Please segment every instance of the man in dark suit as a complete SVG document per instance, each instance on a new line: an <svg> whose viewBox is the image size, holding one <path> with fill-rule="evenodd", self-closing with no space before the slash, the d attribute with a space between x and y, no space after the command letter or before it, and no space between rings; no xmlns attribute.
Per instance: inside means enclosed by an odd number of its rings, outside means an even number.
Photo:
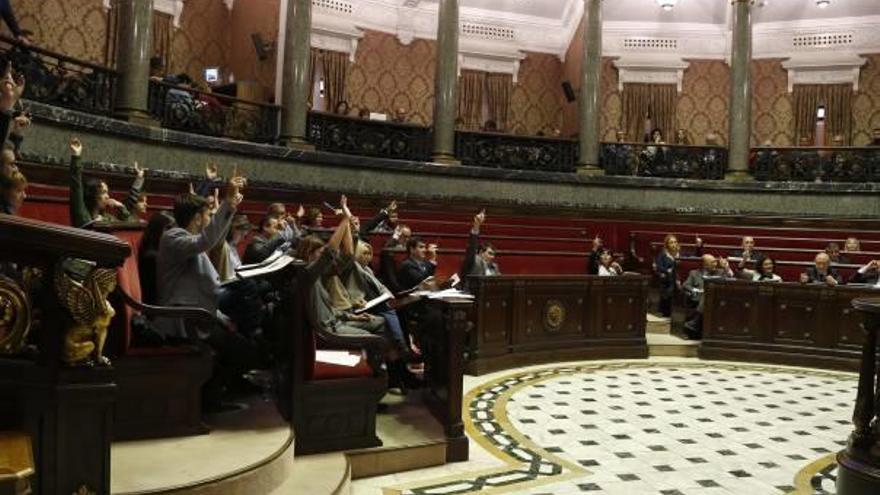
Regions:
<svg viewBox="0 0 880 495"><path fill-rule="evenodd" d="M421 238L415 237L410 239L406 244L408 254L408 258L402 262L397 274L397 281L402 290L408 290L421 284L429 277L434 275L437 263L437 245L433 244L427 245Z"/></svg>
<svg viewBox="0 0 880 495"><path fill-rule="evenodd" d="M734 258L740 258L738 265L740 270L746 268L749 262L756 262L761 259L763 259L763 255L755 249L755 242L753 237L749 236L744 236L741 241L741 249L734 251L730 256Z"/></svg>
<svg viewBox="0 0 880 495"><path fill-rule="evenodd" d="M463 263L461 270L461 276L466 288L467 286L468 277L472 275L481 276L496 276L501 274L500 270L495 262L495 249L491 244L487 243L481 245L479 238L480 228L485 219L485 211L482 211L474 217L473 226L470 233L469 240Z"/></svg>
<svg viewBox="0 0 880 495"><path fill-rule="evenodd" d="M686 335L692 339L700 339L702 335L702 328L704 304L705 284L706 280L724 278L733 279L734 275L727 260L723 258L718 261L713 255L702 255L702 266L700 270L695 269L690 271L687 279L682 286L690 304L695 310L692 316L684 325Z"/></svg>
<svg viewBox="0 0 880 495"><path fill-rule="evenodd" d="M828 254L824 252L821 252L816 255L814 262L814 266L807 268L805 272L800 275L800 283L823 283L831 286L835 286L841 282L841 278L838 272L830 266L831 260Z"/></svg>

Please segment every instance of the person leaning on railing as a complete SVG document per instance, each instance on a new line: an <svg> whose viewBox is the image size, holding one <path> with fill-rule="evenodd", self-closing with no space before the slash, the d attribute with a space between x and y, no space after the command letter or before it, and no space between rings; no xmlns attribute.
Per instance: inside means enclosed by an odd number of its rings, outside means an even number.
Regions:
<svg viewBox="0 0 880 495"><path fill-rule="evenodd" d="M831 266L831 259L828 254L824 252L819 252L815 258L813 267L808 267L805 272L800 275L800 282L805 284L808 283L823 283L831 286L835 286L842 282L839 273Z"/></svg>

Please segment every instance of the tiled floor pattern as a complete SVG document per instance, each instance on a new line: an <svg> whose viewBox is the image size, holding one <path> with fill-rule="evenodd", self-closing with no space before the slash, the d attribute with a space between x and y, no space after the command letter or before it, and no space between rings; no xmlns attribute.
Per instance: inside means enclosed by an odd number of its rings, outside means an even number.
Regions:
<svg viewBox="0 0 880 495"><path fill-rule="evenodd" d="M383 492L409 494L506 493L561 495L577 494L672 495L834 493L834 467L831 454L842 448L851 429L850 418L857 384L857 375L790 368L690 361L674 362L607 362L536 369L507 375L475 389L468 394L468 432L472 439L505 463L503 467L476 472L462 472L434 480L423 477L417 483L387 488ZM794 479L803 470L799 487Z"/></svg>

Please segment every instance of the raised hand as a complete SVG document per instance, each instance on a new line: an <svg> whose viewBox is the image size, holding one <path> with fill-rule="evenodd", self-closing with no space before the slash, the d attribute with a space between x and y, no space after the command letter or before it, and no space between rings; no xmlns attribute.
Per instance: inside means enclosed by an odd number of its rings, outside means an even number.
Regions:
<svg viewBox="0 0 880 495"><path fill-rule="evenodd" d="M599 236L597 232L592 240L592 248L594 251L599 249L603 245L603 241Z"/></svg>
<svg viewBox="0 0 880 495"><path fill-rule="evenodd" d="M227 200L233 208L237 207L242 202L243 198L241 191L246 185L247 181L245 177L239 175L238 168L236 165L229 180L227 191Z"/></svg>
<svg viewBox="0 0 880 495"><path fill-rule="evenodd" d="M143 178L145 174L146 169L140 167L138 162L134 160L133 165L133 167L138 178Z"/></svg>
<svg viewBox="0 0 880 495"><path fill-rule="evenodd" d="M109 197L106 201L107 206L118 209L124 207L123 203L111 197Z"/></svg>
<svg viewBox="0 0 880 495"><path fill-rule="evenodd" d="M809 276L805 273L801 273L799 278L801 283L808 283L809 281Z"/></svg>
<svg viewBox="0 0 880 495"><path fill-rule="evenodd" d="M392 200L392 201L385 210L389 213L396 211L398 207L396 200Z"/></svg>
<svg viewBox="0 0 880 495"><path fill-rule="evenodd" d="M834 286L837 285L837 281L831 275L827 275L825 281L826 279L826 283L830 286Z"/></svg>
<svg viewBox="0 0 880 495"><path fill-rule="evenodd" d="M189 190L189 194L194 195L195 195L195 190L193 185L191 181L188 185Z"/></svg>
<svg viewBox="0 0 880 495"><path fill-rule="evenodd" d="M342 195L340 199L340 207L339 214L346 218L351 218L352 214L348 207L347 196Z"/></svg>
<svg viewBox="0 0 880 495"><path fill-rule="evenodd" d="M296 212L296 217L297 219L301 219L304 215L305 214L305 210L302 204L300 204Z"/></svg>
<svg viewBox="0 0 880 495"><path fill-rule="evenodd" d="M23 113L14 118L14 131L19 132L23 129L30 126L31 120L29 115Z"/></svg>
<svg viewBox="0 0 880 495"><path fill-rule="evenodd" d="M360 222L358 217L353 215L349 217L349 220L351 224L352 229L357 232L360 231Z"/></svg>
<svg viewBox="0 0 880 495"><path fill-rule="evenodd" d="M486 215L485 214L485 210L481 210L474 218L474 226L477 227L481 226L484 223Z"/></svg>
<svg viewBox="0 0 880 495"><path fill-rule="evenodd" d="M83 146L78 137L72 136L69 141L69 148L73 156L81 156L83 148Z"/></svg>

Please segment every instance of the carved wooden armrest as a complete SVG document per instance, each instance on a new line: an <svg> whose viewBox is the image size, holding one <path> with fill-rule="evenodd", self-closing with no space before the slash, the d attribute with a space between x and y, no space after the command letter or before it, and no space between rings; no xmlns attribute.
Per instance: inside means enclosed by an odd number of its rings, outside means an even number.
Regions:
<svg viewBox="0 0 880 495"><path fill-rule="evenodd" d="M228 322L220 318L215 314L202 308L182 306L161 306L145 304L132 298L128 293L117 286L117 291L121 296L125 304L147 316L153 318L158 318L181 319L195 321L210 325L215 325L227 330L232 330ZM188 327L186 333L190 333Z"/></svg>

